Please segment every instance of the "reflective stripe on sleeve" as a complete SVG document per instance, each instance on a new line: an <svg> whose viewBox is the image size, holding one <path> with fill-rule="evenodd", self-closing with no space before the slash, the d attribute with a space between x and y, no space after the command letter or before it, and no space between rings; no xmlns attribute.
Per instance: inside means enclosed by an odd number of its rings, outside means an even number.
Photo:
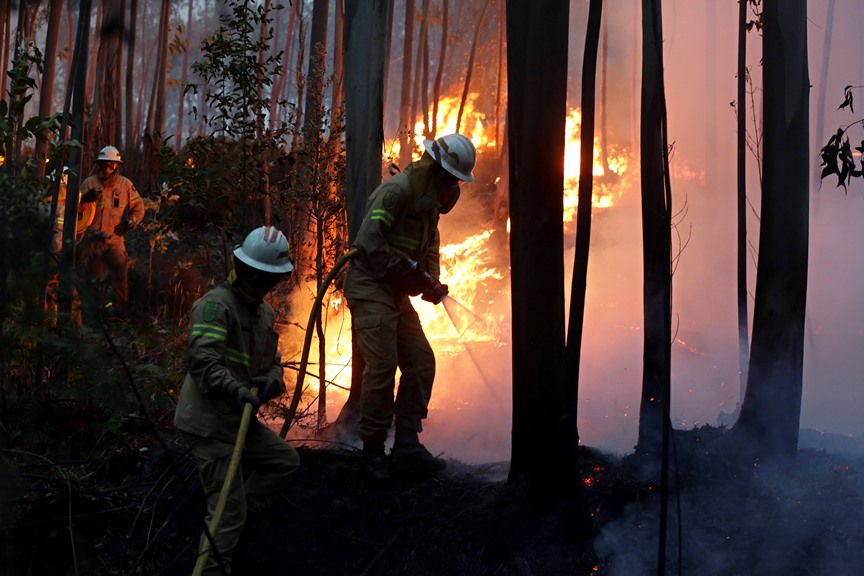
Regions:
<svg viewBox="0 0 864 576"><path fill-rule="evenodd" d="M386 210L380 209L373 209L371 215L371 220L376 220L384 222L387 226L391 226L394 222L394 218L392 214Z"/></svg>
<svg viewBox="0 0 864 576"><path fill-rule="evenodd" d="M227 338L227 329L218 325L206 324L194 324L189 335L193 337L198 336L209 337L218 340L225 341Z"/></svg>
<svg viewBox="0 0 864 576"><path fill-rule="evenodd" d="M226 349L224 356L225 360L248 367L251 363L249 354L244 353L241 351L230 347Z"/></svg>

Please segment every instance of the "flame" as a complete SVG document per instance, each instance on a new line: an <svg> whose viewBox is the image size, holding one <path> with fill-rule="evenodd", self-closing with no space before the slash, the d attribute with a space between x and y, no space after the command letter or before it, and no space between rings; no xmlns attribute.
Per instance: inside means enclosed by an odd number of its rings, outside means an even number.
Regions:
<svg viewBox="0 0 864 576"><path fill-rule="evenodd" d="M617 180L627 171L628 157L624 151L614 147L608 151L605 163L601 157L601 144L599 136L595 136L593 151L593 166L592 207L601 209L610 208L620 195L623 188ZM570 223L575 221L578 204L578 187L580 174L581 136L581 109L573 108L567 115L565 126L565 148L564 171L565 180L564 201L564 223Z"/></svg>
<svg viewBox="0 0 864 576"><path fill-rule="evenodd" d="M507 305L495 306L496 300L507 297L506 287L496 286L506 276L496 268L491 242L492 230L483 230L454 243L440 247L442 282L449 286L451 300L442 305L433 305L416 296L412 300L427 337L440 360L466 353L467 346L482 342L490 346L503 345L507 340L505 315L490 310L504 310ZM327 340L325 376L328 388L328 414L336 414L346 399L351 385L351 351L350 316L340 296L332 291L322 309ZM606 210L614 205L626 185L620 179L626 175L629 160L625 149L607 145L607 158L601 158L602 145L595 138L594 147L592 207ZM581 110L573 108L566 118L564 214L564 225L575 222L576 216L581 144L580 140ZM478 164L483 162L483 153L499 154L497 136L491 120L474 108L479 94L471 92L466 99L458 132L470 136L478 151ZM438 104L436 134L441 135L457 132L456 124L462 97L443 97ZM319 387L317 342L312 343L304 403L310 405ZM422 116L415 122L413 134L413 158L418 159L422 155L426 129ZM386 160L394 161L399 155L399 142L397 137L390 145ZM436 398L449 397L446 381L436 382Z"/></svg>
<svg viewBox="0 0 864 576"><path fill-rule="evenodd" d="M478 97L478 93L472 92L467 95L460 122L459 117L459 110L461 103L461 96L447 96L439 99L438 106L435 137L458 132L469 137L477 149L479 158L484 149L498 149L494 134L490 135L485 128L486 115L475 110L475 103ZM412 160L418 160L424 152L423 143L427 136L427 129L422 115L416 120L412 134L413 141ZM388 149L387 158L398 159L400 154L400 143L397 137ZM431 116L435 108L431 107L427 115ZM427 128L431 131L432 125ZM457 121L459 126L457 131Z"/></svg>

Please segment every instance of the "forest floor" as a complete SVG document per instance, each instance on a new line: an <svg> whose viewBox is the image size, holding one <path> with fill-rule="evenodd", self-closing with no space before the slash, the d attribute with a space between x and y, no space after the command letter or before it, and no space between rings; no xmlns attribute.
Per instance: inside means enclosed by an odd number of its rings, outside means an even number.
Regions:
<svg viewBox="0 0 864 576"><path fill-rule="evenodd" d="M658 529L661 519L658 486L640 480L633 457L614 457L583 447L580 464L596 535L587 541L568 537L566 515L559 509L539 510L530 504L521 485L506 483L507 464L467 465L451 460L446 471L432 478L398 479L386 487L372 487L362 477L360 452L344 447L324 450L300 446L302 465L274 507L251 520L234 560L235 574L350 576L395 575L636 576L657 574ZM728 575L860 575L864 560L864 459L860 456L804 449L794 464L780 468L742 463L732 456L725 429L707 427L674 433L668 512L666 569L669 574ZM0 574L190 574L194 563L203 502L193 462L169 429L164 431L165 444L160 446L142 432L139 443L103 438L87 459L62 463L33 456L29 465L20 464L28 456L20 453L17 468L1 470Z"/></svg>

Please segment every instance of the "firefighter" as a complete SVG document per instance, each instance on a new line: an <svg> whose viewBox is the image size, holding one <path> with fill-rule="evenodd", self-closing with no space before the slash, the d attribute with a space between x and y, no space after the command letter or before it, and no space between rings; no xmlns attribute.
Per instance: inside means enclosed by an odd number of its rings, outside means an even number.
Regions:
<svg viewBox="0 0 864 576"><path fill-rule="evenodd" d="M81 203L95 203L95 214L80 243L80 258L84 265L87 276L93 281L110 284L112 299L102 304L114 306L114 312L119 314L128 311L128 274L129 260L123 236L139 226L145 214L144 203L132 182L118 172L123 162L117 147L106 146L100 152L96 160L97 173L89 177L81 184Z"/></svg>
<svg viewBox="0 0 864 576"><path fill-rule="evenodd" d="M233 252L233 270L227 282L215 287L195 302L192 308L187 371L173 423L197 460L199 475L207 500L207 525L214 515L230 462L245 403L251 403L254 410L285 393L273 308L264 301L264 296L293 271L293 265L288 255L288 243L284 235L274 227L255 228ZM230 562L249 513L263 511L276 499L299 464L297 451L254 417L250 423L242 456L242 473L235 478L214 538L217 550L209 554L204 574L230 573ZM202 535L201 546L207 540Z"/></svg>
<svg viewBox="0 0 864 576"><path fill-rule="evenodd" d="M350 262L344 285L344 293L351 313L354 333L366 362L363 377L359 434L363 442L363 465L366 476L373 482L387 482L394 473L433 473L444 469L447 462L430 454L419 440L431 395L435 373L435 357L408 296L422 295L423 300L438 304L449 290L440 280L438 215L450 212L460 196L459 182L471 182L477 152L470 140L460 133L425 141L423 156L377 187L370 196L366 213L353 245L359 254ZM395 437L388 462L384 447L388 432L395 420ZM397 366L402 371L397 391L395 381Z"/></svg>

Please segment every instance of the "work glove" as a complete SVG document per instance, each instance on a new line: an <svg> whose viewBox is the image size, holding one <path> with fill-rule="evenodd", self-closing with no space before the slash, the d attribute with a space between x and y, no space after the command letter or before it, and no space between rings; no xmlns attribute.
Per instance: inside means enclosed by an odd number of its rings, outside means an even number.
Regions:
<svg viewBox="0 0 864 576"><path fill-rule="evenodd" d="M256 377L251 380L254 386L258 387L259 391L258 397L263 405L264 404L284 394L286 390L284 383L281 379L270 379L268 382L268 377Z"/></svg>
<svg viewBox="0 0 864 576"><path fill-rule="evenodd" d="M122 236L134 230L138 227L138 222L131 220L122 220L114 229L114 234L117 235Z"/></svg>
<svg viewBox="0 0 864 576"><path fill-rule="evenodd" d="M100 190L96 188L92 188L81 195L80 200L81 203L87 203L96 202L99 196Z"/></svg>
<svg viewBox="0 0 864 576"><path fill-rule="evenodd" d="M240 386L233 391L233 397L235 402L242 411L247 403L252 405L253 411L257 411L261 404L259 397L252 393L250 389L243 386Z"/></svg>
<svg viewBox="0 0 864 576"><path fill-rule="evenodd" d="M415 296L423 294L424 292L433 288L436 282L426 271L421 269L415 261L411 260L406 261L407 272L398 283L402 291L411 296Z"/></svg>
<svg viewBox="0 0 864 576"><path fill-rule="evenodd" d="M449 294L449 289L447 285L443 284L436 280L433 286L422 293L422 300L438 305L445 295Z"/></svg>

